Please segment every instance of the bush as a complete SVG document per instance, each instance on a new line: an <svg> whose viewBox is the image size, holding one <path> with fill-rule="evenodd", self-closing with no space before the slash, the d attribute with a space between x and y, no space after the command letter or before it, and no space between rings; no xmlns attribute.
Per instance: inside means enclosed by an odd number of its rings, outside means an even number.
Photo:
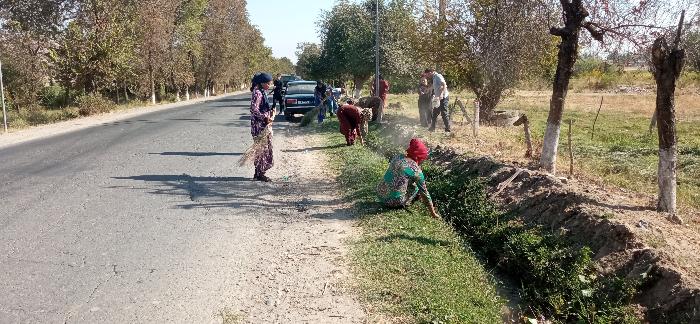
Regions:
<svg viewBox="0 0 700 324"><path fill-rule="evenodd" d="M79 97L76 101L78 107L78 111L80 116L88 116L101 113L105 113L111 111L115 107L114 103L98 94L87 94Z"/></svg>
<svg viewBox="0 0 700 324"><path fill-rule="evenodd" d="M67 105L67 101L65 89L60 86L52 85L54 86L48 86L43 88L40 93L41 102L42 106L50 108L56 108L63 107Z"/></svg>

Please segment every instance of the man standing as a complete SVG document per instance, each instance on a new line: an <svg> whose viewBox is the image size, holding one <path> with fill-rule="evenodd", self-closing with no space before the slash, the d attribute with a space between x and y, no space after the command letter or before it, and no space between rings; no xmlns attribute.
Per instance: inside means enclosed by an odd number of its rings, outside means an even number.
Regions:
<svg viewBox="0 0 700 324"><path fill-rule="evenodd" d="M281 74L279 73L275 76L274 82L273 99L273 103L271 108L274 112L274 110L276 106L276 102L280 102L280 113L281 115L284 111L284 106L282 94L283 86L283 84L281 80Z"/></svg>
<svg viewBox="0 0 700 324"><path fill-rule="evenodd" d="M439 100L439 107L433 109L432 116L432 122L429 130L434 131L435 129L438 115L442 114L442 118L446 132L450 132L450 118L448 108L449 98L449 94L444 77L433 69L426 69L425 74L428 78L432 78L433 88L433 96Z"/></svg>
<svg viewBox="0 0 700 324"><path fill-rule="evenodd" d="M377 94L376 89L376 82L373 82L371 88L371 94L374 96L379 96L382 100L382 108L379 113L378 119L381 124L383 117L383 111L386 107L387 97L390 87L389 82L385 80L381 74L379 76L379 90Z"/></svg>

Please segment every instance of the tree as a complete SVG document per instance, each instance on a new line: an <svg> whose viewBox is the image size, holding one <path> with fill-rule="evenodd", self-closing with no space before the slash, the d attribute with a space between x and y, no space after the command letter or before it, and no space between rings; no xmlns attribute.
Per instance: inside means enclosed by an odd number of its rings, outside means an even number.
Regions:
<svg viewBox="0 0 700 324"><path fill-rule="evenodd" d="M663 16L679 9L670 2L656 1L641 1L637 3L622 0L618 1L610 0L601 1L567 0L560 0L562 8L563 27L552 27L549 34L561 38L557 56L557 68L553 83L553 88L540 162L541 167L551 173L556 173L556 161L561 122L570 78L579 53L579 40L587 35L582 35L581 29L585 29L592 38L602 43L605 37L639 46L643 46L652 34L649 30L655 30L656 26L647 24L654 21L658 25L664 22Z"/></svg>
<svg viewBox="0 0 700 324"><path fill-rule="evenodd" d="M137 19L139 28L138 47L139 68L141 77L140 82L142 91L150 94L151 104L156 104L156 83L165 79L168 59L173 30L171 26L175 26L176 10L179 4L175 1L167 0L139 0L137 4ZM158 10L153 10L153 8L158 8Z"/></svg>
<svg viewBox="0 0 700 324"><path fill-rule="evenodd" d="M677 141L675 119L675 107L674 96L676 83L685 63L685 51L679 48L685 12L682 12L680 20L672 47L668 45L665 36L657 38L652 48L652 55L653 71L657 86L656 110L659 144L658 182L659 188L657 211L676 213L676 189Z"/></svg>
<svg viewBox="0 0 700 324"><path fill-rule="evenodd" d="M56 45L55 39L65 22L70 16L73 9L71 1L63 0L5 0L0 2L0 57L4 64L7 90L11 99L17 107L29 107L36 104L38 92L49 80L51 74L49 56L50 52Z"/></svg>
<svg viewBox="0 0 700 324"><path fill-rule="evenodd" d="M516 1L502 0L500 1L453 1L452 18L450 19L447 33L454 42L461 42L449 57L451 61L449 65L457 74L452 81L462 81L475 93L480 103L480 119L489 120L501 98L503 91L517 85L522 77L532 70L551 50L550 35L538 27L552 22L552 11L550 6L537 0L524 0Z"/></svg>
<svg viewBox="0 0 700 324"><path fill-rule="evenodd" d="M119 79L125 80L133 76L134 60L134 46L133 3L128 0L121 0L116 5L114 1L96 0L77 1L77 10L75 19L70 22L59 38L59 43L56 49L51 52L52 62L55 66L57 77L66 89L72 89L87 93L93 93L118 88Z"/></svg>
<svg viewBox="0 0 700 324"><path fill-rule="evenodd" d="M298 59L295 71L296 74L306 79L320 79L322 75L320 66L321 60L321 48L318 44L310 43L297 43L297 49L295 53Z"/></svg>

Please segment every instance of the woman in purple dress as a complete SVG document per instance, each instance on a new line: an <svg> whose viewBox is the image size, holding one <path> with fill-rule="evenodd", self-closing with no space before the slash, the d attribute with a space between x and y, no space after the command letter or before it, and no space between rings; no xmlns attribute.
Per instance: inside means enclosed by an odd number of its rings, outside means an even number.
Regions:
<svg viewBox="0 0 700 324"><path fill-rule="evenodd" d="M251 113L251 134L254 138L262 134L266 127L271 127L275 111L271 108L265 91L269 90L272 79L272 75L265 73L260 73L253 76L251 89L252 95L250 111ZM272 181L265 174L273 165L273 158L272 135L267 137L267 145L261 149L256 150L254 161L255 169L254 179L267 182Z"/></svg>

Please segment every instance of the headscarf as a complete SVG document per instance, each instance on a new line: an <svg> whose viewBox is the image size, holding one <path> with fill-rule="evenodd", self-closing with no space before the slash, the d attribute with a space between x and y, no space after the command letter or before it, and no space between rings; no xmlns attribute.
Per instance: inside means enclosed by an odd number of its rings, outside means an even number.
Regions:
<svg viewBox="0 0 700 324"><path fill-rule="evenodd" d="M418 138L413 138L410 142L409 146L406 152L408 157L415 161L419 164L426 160L429 154L429 151L425 144Z"/></svg>
<svg viewBox="0 0 700 324"><path fill-rule="evenodd" d="M252 86L253 88L258 85L260 84L267 83L273 80L272 76L270 74L262 72L263 73L258 73L253 76L252 81Z"/></svg>

